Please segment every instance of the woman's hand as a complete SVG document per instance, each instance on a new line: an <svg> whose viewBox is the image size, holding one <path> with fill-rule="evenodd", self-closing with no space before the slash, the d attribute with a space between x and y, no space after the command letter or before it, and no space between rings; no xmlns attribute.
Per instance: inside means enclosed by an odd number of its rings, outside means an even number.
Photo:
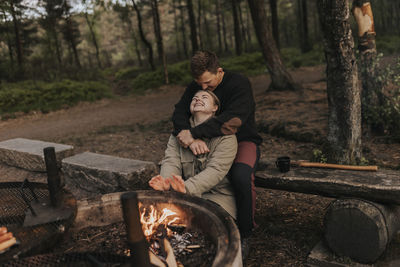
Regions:
<svg viewBox="0 0 400 267"><path fill-rule="evenodd" d="M156 175L158 176L154 176L149 182L150 187L151 187L156 190L161 191L166 191L170 189L170 179L166 178L168 179L163 178L161 175Z"/></svg>
<svg viewBox="0 0 400 267"><path fill-rule="evenodd" d="M186 192L184 181L181 176L177 175L172 175L172 178L169 178L169 182L171 186L175 191L183 193L187 193Z"/></svg>

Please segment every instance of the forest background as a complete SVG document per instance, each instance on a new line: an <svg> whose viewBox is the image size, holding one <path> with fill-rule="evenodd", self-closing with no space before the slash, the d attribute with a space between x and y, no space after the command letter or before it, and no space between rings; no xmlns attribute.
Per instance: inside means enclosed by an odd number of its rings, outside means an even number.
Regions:
<svg viewBox="0 0 400 267"><path fill-rule="evenodd" d="M141 1L101 0L2 0L0 6L0 115L3 120L34 111L46 112L75 105L81 101L93 101L103 98L145 93L149 89L156 89L165 84L187 85L190 81L189 58L196 49L208 49L217 53L224 68L251 76L272 73L272 84L264 87L269 90L296 90L293 81L274 88L274 74L264 47L273 42L277 49L270 53L278 63L283 62L285 69L295 69L300 67L325 64L324 45L324 31L318 13L317 1L295 0L244 1L236 0L145 0ZM373 64L377 64L382 56L396 57L400 50L399 24L400 20L400 4L395 1L384 0L362 1L370 2L373 10L378 54ZM370 114L363 114L363 120L378 129L380 133L386 133L398 138L400 130L399 89L392 86L387 104L378 104ZM250 3L257 4L265 10L267 27L274 39L263 43L257 39L257 30L263 25L252 16ZM399 83L398 65L390 68L383 67L374 73L375 85L379 85L378 91L388 84L395 85ZM350 14L349 19L355 42L354 52L358 57L357 42L357 26L354 19ZM358 71L363 72L362 63Z"/></svg>

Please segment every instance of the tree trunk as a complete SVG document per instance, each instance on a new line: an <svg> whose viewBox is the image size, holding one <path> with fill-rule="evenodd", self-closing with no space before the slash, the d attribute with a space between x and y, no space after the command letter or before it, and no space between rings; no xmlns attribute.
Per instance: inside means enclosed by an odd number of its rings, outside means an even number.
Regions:
<svg viewBox="0 0 400 267"><path fill-rule="evenodd" d="M197 35L195 18L193 10L193 7L192 0L187 0L187 4L189 20L191 36L192 52L193 55L199 48L198 49Z"/></svg>
<svg viewBox="0 0 400 267"><path fill-rule="evenodd" d="M264 7L264 0L248 0L249 5L257 38L259 42L265 61L266 59L267 68L271 76L272 81L269 89L280 90L301 90L301 86L295 83L283 64L281 58L280 54L277 48L271 32L268 26L268 21Z"/></svg>
<svg viewBox="0 0 400 267"><path fill-rule="evenodd" d="M157 0L152 0L151 3L152 12L153 16L153 23L155 35L157 42L157 46L158 54L160 62L162 62L164 73L164 80L165 84L169 84L168 73L166 60L166 56L164 52L162 35L158 8Z"/></svg>
<svg viewBox="0 0 400 267"><path fill-rule="evenodd" d="M219 0L215 0L215 11L217 26L218 45L218 53L221 54L222 52L222 40L221 33L220 16L220 2Z"/></svg>
<svg viewBox="0 0 400 267"><path fill-rule="evenodd" d="M16 13L14 8L13 1L10 1L10 9L13 20L16 48L17 55L17 59L19 70L21 75L23 75L24 70L23 65L23 57L22 42L20 36L19 22L16 16Z"/></svg>
<svg viewBox="0 0 400 267"><path fill-rule="evenodd" d="M343 164L356 164L360 162L362 153L361 140L361 107L360 94L361 86L359 82L356 60L353 52L354 42L349 21L350 12L347 0L320 0L318 3L318 10L324 39L325 53L327 64L327 87L329 114L327 143L328 155L328 161Z"/></svg>
<svg viewBox="0 0 400 267"><path fill-rule="evenodd" d="M75 42L73 35L74 35L72 31L72 21L70 17L68 16L66 19L66 25L67 35L71 38L68 38L69 43L72 50L75 61L76 64L78 68L81 68L81 65L79 56L76 43Z"/></svg>
<svg viewBox="0 0 400 267"><path fill-rule="evenodd" d="M249 46L247 42L246 35L246 31L243 19L241 6L240 1L237 6L238 7L239 15L239 19L241 31L242 40L245 46L245 51L248 52L249 50Z"/></svg>
<svg viewBox="0 0 400 267"><path fill-rule="evenodd" d="M272 29L272 33L277 47L279 51L280 49L279 30L278 12L277 7L277 0L271 0L269 1L270 5L271 13Z"/></svg>
<svg viewBox="0 0 400 267"><path fill-rule="evenodd" d="M137 58L139 62L139 66L143 66L143 62L142 61L140 48L139 43L137 39L136 33L135 32L132 26L132 23L130 19L127 19L126 21L128 25L128 31L132 38L134 43L135 51Z"/></svg>
<svg viewBox="0 0 400 267"><path fill-rule="evenodd" d="M98 66L101 70L102 67L100 57L99 48L96 36L94 30L94 21L90 21L89 17L87 12L85 12L85 17L87 24L88 25L92 40L93 44L95 48L96 54L96 58Z"/></svg>
<svg viewBox="0 0 400 267"><path fill-rule="evenodd" d="M215 34L211 32L210 26L208 21L207 19L206 10L203 6L203 22L205 34L206 45L203 44L205 48L214 51L215 38Z"/></svg>
<svg viewBox="0 0 400 267"><path fill-rule="evenodd" d="M236 55L241 55L243 51L242 44L242 38L239 20L237 4L237 0L231 0L234 26L235 45Z"/></svg>
<svg viewBox="0 0 400 267"><path fill-rule="evenodd" d="M301 49L302 53L305 53L311 50L311 46L309 42L308 29L308 25L307 4L307 0L298 0L298 10L299 24L300 30L299 30Z"/></svg>
<svg viewBox="0 0 400 267"><path fill-rule="evenodd" d="M172 6L174 18L174 28L175 34L176 50L176 54L178 58L181 58L181 47L179 39L178 19L177 17L176 10L176 0L173 0L172 2Z"/></svg>
<svg viewBox="0 0 400 267"><path fill-rule="evenodd" d="M249 45L249 50L251 46L252 37L250 36L252 35L251 32L252 27L251 26L251 22L249 9L247 5L246 6L246 18L247 30L246 29L247 36L247 41Z"/></svg>
<svg viewBox="0 0 400 267"><path fill-rule="evenodd" d="M204 45L202 37L202 29L201 25L202 11L202 7L201 0L198 0L198 15L197 19L198 33L198 37L200 49L203 49L204 47Z"/></svg>
<svg viewBox="0 0 400 267"><path fill-rule="evenodd" d="M179 0L180 8L180 20L181 28L182 38L183 46L185 57L186 58L190 57L189 56L189 54L186 39L186 32L185 25L184 20L185 22L184 15L184 10L183 12L184 7Z"/></svg>
<svg viewBox="0 0 400 267"><path fill-rule="evenodd" d="M140 36L143 43L144 43L148 50L148 59L150 66L153 71L155 70L155 66L153 60L153 52L151 44L148 42L145 36L142 25L142 21L140 11L134 0L132 0L133 6L135 10L137 15L138 25Z"/></svg>
<svg viewBox="0 0 400 267"><path fill-rule="evenodd" d="M222 27L223 37L225 52L228 52L229 50L227 39L227 34L225 21L224 10L221 10L221 15Z"/></svg>
<svg viewBox="0 0 400 267"><path fill-rule="evenodd" d="M376 60L377 53L375 39L376 34L374 28L374 21L370 1L368 0L354 0L352 11L358 26L358 48L360 56L361 79L362 83L362 114L363 120L370 128L373 132L382 133L384 129L383 125L367 120L372 117L370 115L373 109L382 105L383 103L383 86L377 82L375 76L377 75Z"/></svg>

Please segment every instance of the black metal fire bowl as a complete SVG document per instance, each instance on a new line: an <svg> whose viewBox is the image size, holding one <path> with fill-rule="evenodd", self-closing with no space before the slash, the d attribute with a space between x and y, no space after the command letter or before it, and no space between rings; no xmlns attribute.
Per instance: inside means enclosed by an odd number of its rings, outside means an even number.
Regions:
<svg viewBox="0 0 400 267"><path fill-rule="evenodd" d="M180 221L189 229L198 230L212 242L216 249L216 254L212 266L242 266L242 260L240 242L240 235L237 227L232 217L220 206L210 201L196 197L171 191L166 192L151 190L138 190L138 200L146 209L153 205L156 210L161 211L164 207L176 212L184 220ZM120 196L127 192L119 192L102 195L98 197L81 200L78 201L78 212L73 226L71 231L76 232L83 228L90 227L106 226L123 220Z"/></svg>
<svg viewBox="0 0 400 267"><path fill-rule="evenodd" d="M183 219L183 223L189 228L198 229L216 245L216 254L212 266L241 266L241 262L240 235L236 224L231 216L220 206L210 201L201 198L179 193L172 191L167 191L144 190L140 191L136 191L138 194L138 200L147 208L153 205L156 209L160 211L165 207L177 213Z"/></svg>

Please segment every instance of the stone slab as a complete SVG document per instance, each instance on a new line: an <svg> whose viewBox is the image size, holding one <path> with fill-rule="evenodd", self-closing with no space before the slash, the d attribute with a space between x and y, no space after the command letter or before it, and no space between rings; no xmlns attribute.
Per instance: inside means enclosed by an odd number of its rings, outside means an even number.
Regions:
<svg viewBox="0 0 400 267"><path fill-rule="evenodd" d="M280 173L276 168L272 166L256 173L255 186L304 193L320 195L330 197L355 197L382 203L393 204L400 205L400 171L378 170L377 172L363 171L336 170L332 169L292 167L290 171L286 173Z"/></svg>
<svg viewBox="0 0 400 267"><path fill-rule="evenodd" d="M157 169L155 163L147 161L143 161L117 157L88 152L84 152L62 160L62 171L64 176L66 187L79 199L97 196L102 194L133 190L148 189L148 182L151 177L156 174Z"/></svg>
<svg viewBox="0 0 400 267"><path fill-rule="evenodd" d="M351 259L337 256L329 250L323 241L320 241L312 250L309 255L307 259L307 266L312 267L379 267L395 267L400 266L400 256L398 253L398 249L393 246L388 248L388 249L380 259L376 263L370 264L364 264L353 261Z"/></svg>
<svg viewBox="0 0 400 267"><path fill-rule="evenodd" d="M0 161L8 165L25 169L31 171L46 171L43 149L47 147L54 147L55 149L57 161L61 164L61 160L66 157L72 155L73 151L73 146L60 144L22 138L16 138L0 142Z"/></svg>

